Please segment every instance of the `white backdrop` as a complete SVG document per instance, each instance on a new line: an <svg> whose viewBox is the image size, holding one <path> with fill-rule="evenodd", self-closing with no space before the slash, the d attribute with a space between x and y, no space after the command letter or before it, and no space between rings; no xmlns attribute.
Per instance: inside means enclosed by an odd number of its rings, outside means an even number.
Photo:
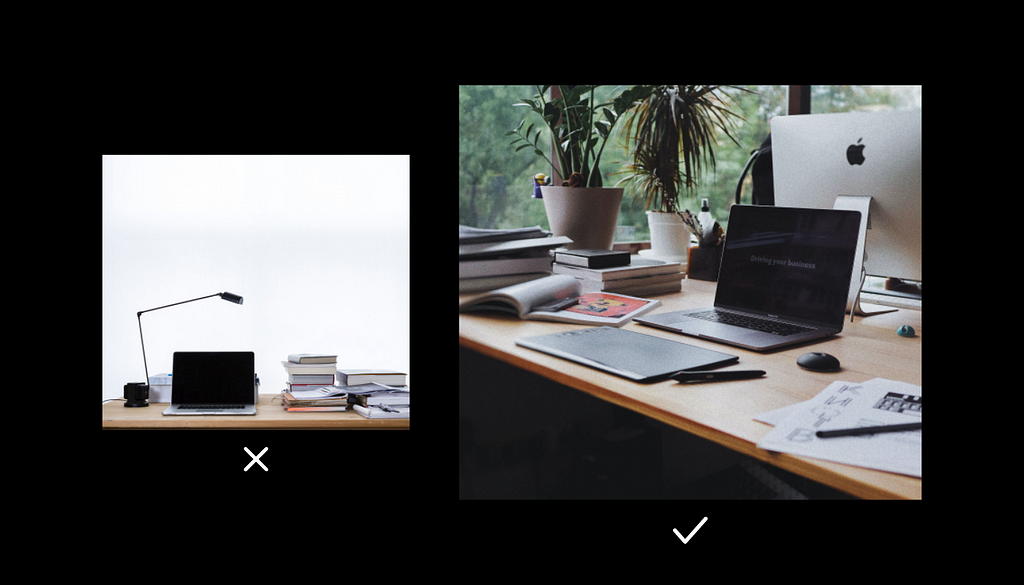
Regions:
<svg viewBox="0 0 1024 585"><path fill-rule="evenodd" d="M144 382L145 374L136 312L224 291L244 297L242 306L214 297L142 315L149 375L171 372L173 351L254 351L263 394L283 390L287 374L281 364L292 353L337 353L339 367L396 369L409 372L409 158L405 156L103 156L103 398L122 397L125 382Z"/></svg>

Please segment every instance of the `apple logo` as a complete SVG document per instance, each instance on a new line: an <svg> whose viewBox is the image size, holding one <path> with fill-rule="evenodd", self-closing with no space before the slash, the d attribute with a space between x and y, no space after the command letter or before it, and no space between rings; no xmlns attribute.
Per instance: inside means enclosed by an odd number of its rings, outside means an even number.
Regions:
<svg viewBox="0 0 1024 585"><path fill-rule="evenodd" d="M857 144L850 145L847 150L847 158L850 165L859 165L863 163L865 159L863 155L863 150L866 146L860 144L862 138L857 140Z"/></svg>

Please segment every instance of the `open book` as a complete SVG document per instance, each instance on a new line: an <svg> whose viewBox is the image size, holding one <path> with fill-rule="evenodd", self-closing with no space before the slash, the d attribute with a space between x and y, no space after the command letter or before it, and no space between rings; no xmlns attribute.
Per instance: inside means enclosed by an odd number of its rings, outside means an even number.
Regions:
<svg viewBox="0 0 1024 585"><path fill-rule="evenodd" d="M661 305L660 301L602 292L581 294L581 281L568 275L553 275L547 277L475 295L460 302L460 311L483 310L497 310L513 313L524 319L586 324L619 326ZM578 299L578 303L560 310L543 310L545 304L572 298Z"/></svg>

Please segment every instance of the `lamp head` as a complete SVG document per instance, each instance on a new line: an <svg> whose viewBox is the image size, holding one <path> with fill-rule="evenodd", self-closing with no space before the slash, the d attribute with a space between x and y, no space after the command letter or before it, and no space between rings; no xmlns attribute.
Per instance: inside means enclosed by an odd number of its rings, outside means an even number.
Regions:
<svg viewBox="0 0 1024 585"><path fill-rule="evenodd" d="M229 301L241 305L243 301L243 297L227 292L223 292L218 295L224 300Z"/></svg>

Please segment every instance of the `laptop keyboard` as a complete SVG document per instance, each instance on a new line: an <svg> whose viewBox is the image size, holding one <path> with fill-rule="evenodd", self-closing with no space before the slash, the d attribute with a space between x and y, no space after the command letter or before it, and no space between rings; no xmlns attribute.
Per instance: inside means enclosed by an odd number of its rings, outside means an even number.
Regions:
<svg viewBox="0 0 1024 585"><path fill-rule="evenodd" d="M703 312L690 314L686 316L712 322L726 324L783 336L815 330L813 328L779 322L754 316L734 313L725 311L710 310Z"/></svg>
<svg viewBox="0 0 1024 585"><path fill-rule="evenodd" d="M178 408L181 409L240 409L244 408L244 405L179 405Z"/></svg>

